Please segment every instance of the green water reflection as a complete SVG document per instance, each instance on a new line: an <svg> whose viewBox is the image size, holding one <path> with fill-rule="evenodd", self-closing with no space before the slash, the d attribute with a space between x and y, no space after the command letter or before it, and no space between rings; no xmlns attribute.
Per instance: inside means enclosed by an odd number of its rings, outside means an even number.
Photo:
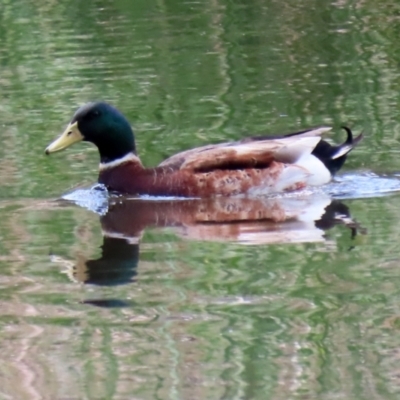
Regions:
<svg viewBox="0 0 400 400"><path fill-rule="evenodd" d="M320 2L259 0L151 1L97 0L89 3L66 0L37 2L0 0L0 289L0 398L31 399L338 399L397 399L400 391L399 360L400 297L399 195L342 201L361 230L354 238L348 225L339 223L319 232L313 221L306 229L319 237L295 241L286 238L267 242L247 226L247 236L260 241L248 246L232 234L233 226L175 224L143 223L136 232L128 232L137 242L104 236L105 218L69 203L52 200L75 187L95 183L98 155L93 147L81 145L50 159L44 156L44 147L60 132L77 106L93 99L105 99L123 110L135 128L139 152L145 165L154 165L175 152L206 143L240 138L247 134L278 133L320 124L349 125L357 132L364 130L366 139L350 156L345 169L395 175L400 169L399 148L400 122L398 26L399 4L393 0ZM113 270L101 274L107 253L123 273ZM343 140L338 128L331 139Z"/></svg>

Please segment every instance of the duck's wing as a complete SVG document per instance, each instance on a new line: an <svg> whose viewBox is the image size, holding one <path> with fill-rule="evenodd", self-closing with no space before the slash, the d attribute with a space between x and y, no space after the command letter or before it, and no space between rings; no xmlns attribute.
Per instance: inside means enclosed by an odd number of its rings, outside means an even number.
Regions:
<svg viewBox="0 0 400 400"><path fill-rule="evenodd" d="M288 163L294 163L303 155L312 153L319 142L321 134L332 129L328 127L321 127L299 132L283 136L261 137L257 137L247 138L237 142L225 143L205 146L179 153L167 159L159 166L173 170L184 169L188 169L196 171L209 171L217 169L266 168L273 160Z"/></svg>

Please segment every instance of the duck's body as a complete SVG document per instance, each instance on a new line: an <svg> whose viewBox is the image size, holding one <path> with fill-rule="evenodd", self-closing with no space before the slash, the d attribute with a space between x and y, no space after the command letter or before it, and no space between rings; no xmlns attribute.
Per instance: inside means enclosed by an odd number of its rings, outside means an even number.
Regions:
<svg viewBox="0 0 400 400"><path fill-rule="evenodd" d="M260 143L240 143L236 144L230 143L225 147L199 148L191 157L183 153L182 159L179 155L171 157L155 168L144 168L137 156L131 153L125 159L113 164L101 163L98 182L117 192L142 195L167 196L202 197L242 195L260 195L295 190L311 185L316 185L329 182L331 176L322 163L310 154L306 154L305 160L319 164L320 170L318 174L310 174L298 159L298 164L288 164L275 160L271 151L261 151L259 155L251 152L264 146L272 150L275 142L267 141L267 147L263 141ZM245 153L245 160L240 160L238 154L243 148ZM316 141L312 138L311 144ZM311 140L306 140L306 144Z"/></svg>
<svg viewBox="0 0 400 400"><path fill-rule="evenodd" d="M348 154L361 139L362 134L353 139L351 131L345 127L348 135L346 142L334 147L319 137L331 127L321 127L283 136L246 138L240 141L200 147L177 154L167 159L156 168L145 168L136 154L134 136L129 124L119 111L105 103L91 103L80 108L76 113L63 135L46 149L46 154L66 148L73 143L82 140L90 141L98 147L100 155L99 181L113 191L127 194L138 195L204 197L242 195L260 195L291 191L310 186L326 184L343 164Z"/></svg>
<svg viewBox="0 0 400 400"><path fill-rule="evenodd" d="M122 193L142 195L164 196L201 197L244 195L257 195L295 190L307 186L307 175L304 170L296 166L285 166L284 164L272 161L267 168L250 168L227 170L217 169L209 171L198 171L189 169L175 170L166 167L144 168L138 160L131 160L114 168L105 168L100 170L98 181L114 191Z"/></svg>

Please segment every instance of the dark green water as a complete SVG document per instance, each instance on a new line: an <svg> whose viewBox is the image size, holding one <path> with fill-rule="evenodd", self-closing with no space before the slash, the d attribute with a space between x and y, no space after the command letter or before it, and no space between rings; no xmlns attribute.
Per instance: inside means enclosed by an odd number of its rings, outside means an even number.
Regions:
<svg viewBox="0 0 400 400"><path fill-rule="evenodd" d="M37 2L0 0L0 399L94 399L398 399L400 395L400 197L396 193L381 195L396 186L400 165L400 96L399 3L393 0L356 2L208 0L202 1L47 1ZM98 154L92 146L81 144L48 158L43 149L65 126L77 106L94 99L107 100L125 112L135 129L139 153L145 165L155 165L173 153L206 143L238 139L248 134L281 133L318 124L347 125L367 136L349 158L339 180L351 180L340 203L333 203L332 210L343 216L340 221L328 217L316 223L311 219L291 224L193 224L194 205L177 218L172 204L143 208L131 202L127 212L116 205L104 216L58 198L77 187L90 187L97 179ZM329 198L316 196L305 201L307 211L330 204ZM341 142L345 134L337 128L330 138ZM111 230L131 240L107 237ZM279 207L302 208L295 202ZM167 216L176 224L158 222ZM226 206L212 204L214 213Z"/></svg>

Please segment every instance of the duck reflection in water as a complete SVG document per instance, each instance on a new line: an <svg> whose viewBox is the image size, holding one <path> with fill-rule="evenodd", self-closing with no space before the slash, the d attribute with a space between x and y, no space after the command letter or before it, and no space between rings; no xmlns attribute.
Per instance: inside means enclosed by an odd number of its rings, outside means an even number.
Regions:
<svg viewBox="0 0 400 400"><path fill-rule="evenodd" d="M110 203L108 212L100 219L104 237L122 239L131 244L139 243L145 229L149 227L172 227L174 232L184 239L205 241L234 242L242 244L260 244L310 242L325 241L324 231L337 224L356 226L351 220L348 207L341 202L332 200L325 196L307 197L267 198L226 198L154 201L135 199L116 200Z"/></svg>
<svg viewBox="0 0 400 400"><path fill-rule="evenodd" d="M108 286L126 284L135 281L139 259L139 242L146 228L151 227L162 228L169 227L180 237L190 240L204 240L256 245L326 241L325 231L339 224L349 227L352 238L357 234L358 224L351 219L349 208L341 202L322 196L310 196L302 198L297 197L260 199L240 198L227 198L155 201L140 199L131 199L111 198L108 211L100 220L103 233L102 255L99 259L79 260L69 274L72 279L81 283ZM124 305L118 300L88 300L84 302L106 307L119 307Z"/></svg>

